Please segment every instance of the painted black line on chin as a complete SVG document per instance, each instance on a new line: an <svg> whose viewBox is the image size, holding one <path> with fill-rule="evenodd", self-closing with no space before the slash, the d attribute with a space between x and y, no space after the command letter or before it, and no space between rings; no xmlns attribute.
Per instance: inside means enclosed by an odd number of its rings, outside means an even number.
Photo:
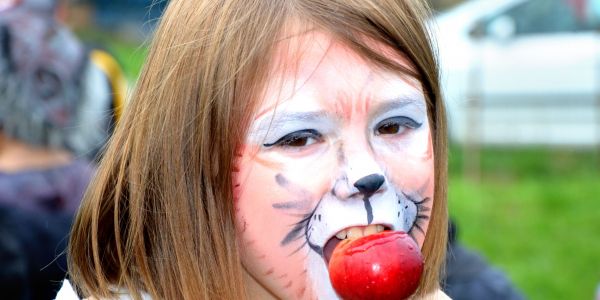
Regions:
<svg viewBox="0 0 600 300"><path fill-rule="evenodd" d="M369 226L372 222L373 220L373 216L372 207L369 199L370 198L365 196L363 199L365 207L367 214L367 222Z"/></svg>

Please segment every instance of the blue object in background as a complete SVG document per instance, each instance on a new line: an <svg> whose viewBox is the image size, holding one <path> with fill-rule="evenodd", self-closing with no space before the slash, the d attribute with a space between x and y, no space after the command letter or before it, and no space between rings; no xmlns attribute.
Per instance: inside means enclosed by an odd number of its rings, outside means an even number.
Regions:
<svg viewBox="0 0 600 300"><path fill-rule="evenodd" d="M142 29L145 31L151 30L154 26L155 22L160 16L168 3L168 0L122 0L118 1L108 0L91 0L92 4L95 6L96 10L95 16L99 26L111 29L113 29L127 23L139 24L143 24Z"/></svg>

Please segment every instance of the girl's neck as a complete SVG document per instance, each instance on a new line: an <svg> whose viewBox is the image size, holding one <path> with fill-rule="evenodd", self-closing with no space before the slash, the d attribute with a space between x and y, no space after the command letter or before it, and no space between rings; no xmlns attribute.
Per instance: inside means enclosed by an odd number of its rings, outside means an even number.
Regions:
<svg viewBox="0 0 600 300"><path fill-rule="evenodd" d="M67 164L73 160L72 155L67 151L63 150L39 147L35 147L17 140L8 137L0 132L0 171L9 173L30 170L46 169Z"/></svg>

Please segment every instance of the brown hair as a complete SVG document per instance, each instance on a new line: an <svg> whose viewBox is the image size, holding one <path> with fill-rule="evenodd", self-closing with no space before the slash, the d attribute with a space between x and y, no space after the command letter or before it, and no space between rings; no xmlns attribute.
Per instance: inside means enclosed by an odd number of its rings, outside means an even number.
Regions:
<svg viewBox="0 0 600 300"><path fill-rule="evenodd" d="M286 23L292 19L311 24L328 33L375 64L419 79L428 100L428 112L433 133L435 157L435 201L424 246L425 272L417 295L423 295L438 288L438 279L445 252L447 218L446 211L446 133L444 109L438 86L438 70L429 35L424 25L429 12L420 0L397 0L171 0L159 25L145 65L133 96L101 162L97 176L88 190L73 227L69 249L69 271L74 282L84 295L99 297L114 297L114 287L126 288L138 300L141 292L148 292L153 298L180 299L244 299L246 292L236 238L231 177L236 149L241 145L268 76L276 44ZM372 40L404 54L414 65L414 71L403 68L376 49L370 48Z"/></svg>

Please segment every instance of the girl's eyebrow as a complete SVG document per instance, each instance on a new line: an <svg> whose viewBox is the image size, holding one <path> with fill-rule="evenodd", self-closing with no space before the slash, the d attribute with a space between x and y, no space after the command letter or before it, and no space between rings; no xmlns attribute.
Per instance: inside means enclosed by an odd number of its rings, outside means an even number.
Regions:
<svg viewBox="0 0 600 300"><path fill-rule="evenodd" d="M317 122L331 116L330 113L323 110L310 112L286 112L285 110L279 111L269 111L270 107L261 112L255 120L259 122L257 128L261 130L277 128L289 122ZM407 106L415 106L422 109L426 109L423 97L422 95L403 95L383 101L371 115L379 115L392 110L401 109Z"/></svg>
<svg viewBox="0 0 600 300"><path fill-rule="evenodd" d="M266 116L260 121L259 126L260 129L267 129L263 127L271 128L271 129L280 127L284 124L292 122L302 122L315 123L319 121L327 118L329 114L324 111L306 112L289 112L281 111L272 113Z"/></svg>
<svg viewBox="0 0 600 300"><path fill-rule="evenodd" d="M279 112L273 112L257 121L250 129L248 138L257 138L262 139L261 143L263 143L274 135L280 134L284 131L293 130L295 131L307 127L311 127L315 126L319 127L326 126L325 124L330 124L329 114L324 111L306 112L289 112L281 111Z"/></svg>
<svg viewBox="0 0 600 300"><path fill-rule="evenodd" d="M398 97L386 100L382 104L378 105L377 109L371 114L375 116L382 114L388 111L400 109L410 105L417 106L418 108L425 109L425 105L423 97L421 96L404 95Z"/></svg>

